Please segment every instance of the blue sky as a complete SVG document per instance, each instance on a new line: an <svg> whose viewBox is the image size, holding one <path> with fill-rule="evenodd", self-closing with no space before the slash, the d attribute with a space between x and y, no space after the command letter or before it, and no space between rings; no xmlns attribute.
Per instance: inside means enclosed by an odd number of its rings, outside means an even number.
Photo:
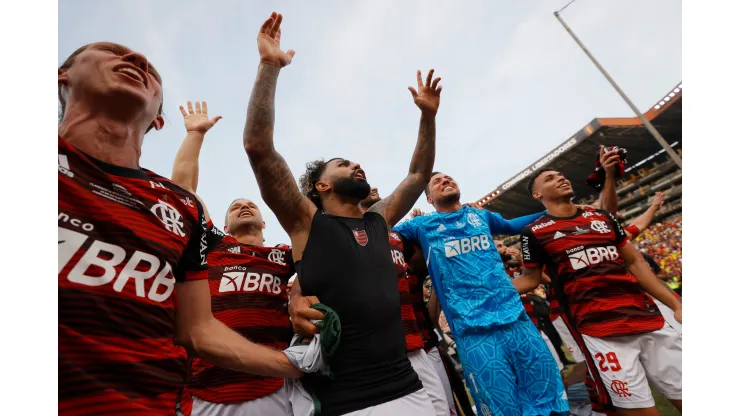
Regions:
<svg viewBox="0 0 740 416"><path fill-rule="evenodd" d="M262 206L268 226L264 233L268 244L288 243L287 236L262 201L242 145L242 128L258 61L255 38L259 27L273 9L284 14L282 45L297 52L292 64L281 72L277 90L275 144L298 178L308 160L341 156L361 163L371 183L385 196L404 178L415 143L419 114L406 87L415 83L415 70L434 68L444 87L437 123L437 154L435 169L451 174L460 183L463 201L475 201L574 133L593 118L634 115L551 14L567 2L563 0L442 2L438 1L327 1L319 2L214 0L210 2L187 0L104 2L88 0L59 0L59 64L80 45L97 41L117 41L145 54L163 76L167 122L163 131L149 133L145 140L141 165L169 177L173 159L185 133L178 106L188 100L207 100L211 114L224 117L208 135L201 154L199 193L219 227L228 204L238 196L252 199ZM642 111L646 110L681 80L681 2L677 0L578 0L562 13L566 21ZM423 198L415 204L426 212L432 209Z"/></svg>

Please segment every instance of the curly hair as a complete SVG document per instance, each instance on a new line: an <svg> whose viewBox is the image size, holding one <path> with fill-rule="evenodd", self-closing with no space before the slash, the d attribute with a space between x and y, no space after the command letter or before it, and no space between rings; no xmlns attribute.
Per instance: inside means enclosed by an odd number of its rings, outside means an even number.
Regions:
<svg viewBox="0 0 740 416"><path fill-rule="evenodd" d="M328 163L321 159L319 160L311 161L306 164L306 171L300 178L299 183L301 192L313 202L319 210L323 210L323 208L319 192L316 187L316 184L320 179L325 170Z"/></svg>
<svg viewBox="0 0 740 416"><path fill-rule="evenodd" d="M74 51L64 62L58 69L58 74L65 72L72 66L76 57L96 43L91 43L83 46ZM60 124L66 112L66 100L62 85L58 85L58 98L60 106L59 115L58 114ZM158 115L163 115L163 99L158 110ZM145 132L149 132L154 126L152 123ZM160 85L162 84L160 79Z"/></svg>

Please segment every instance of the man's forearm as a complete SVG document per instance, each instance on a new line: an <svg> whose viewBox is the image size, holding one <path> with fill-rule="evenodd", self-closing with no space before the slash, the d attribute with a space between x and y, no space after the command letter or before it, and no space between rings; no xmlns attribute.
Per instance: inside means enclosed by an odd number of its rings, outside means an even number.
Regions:
<svg viewBox="0 0 740 416"><path fill-rule="evenodd" d="M647 210L631 223L636 227L642 232L649 226L658 210L658 207L652 204Z"/></svg>
<svg viewBox="0 0 740 416"><path fill-rule="evenodd" d="M198 183L199 167L199 157L205 135L201 133L190 131L186 136L177 152L173 166L172 178L173 182L191 192L196 192Z"/></svg>
<svg viewBox="0 0 740 416"><path fill-rule="evenodd" d="M270 149L273 147L273 134L275 119L275 95L278 76L281 69L273 64L265 63L260 63L257 75L249 102L246 121L243 136L245 149L249 152Z"/></svg>
<svg viewBox="0 0 740 416"><path fill-rule="evenodd" d="M192 348L198 356L218 366L236 371L267 377L297 378L302 376L302 372L292 365L283 352L276 350L251 342L229 328L217 319L213 318L196 330L191 339Z"/></svg>
<svg viewBox="0 0 740 416"><path fill-rule="evenodd" d="M435 291L432 291L431 296L430 294L430 299L427 305L427 309L435 327L439 326L439 322L441 313L441 306L438 298Z"/></svg>
<svg viewBox="0 0 740 416"><path fill-rule="evenodd" d="M618 199L616 187L616 182L615 175L612 170L612 173L606 173L605 182L600 197L600 208L609 212L613 214L616 214L618 210Z"/></svg>
<svg viewBox="0 0 740 416"><path fill-rule="evenodd" d="M436 116L422 113L420 121L417 142L411 161L409 168L409 174L420 175L425 182L425 187L431 176L435 159L436 139Z"/></svg>
<svg viewBox="0 0 740 416"><path fill-rule="evenodd" d="M644 259L641 257L631 260L628 265L629 270L636 278L645 291L650 295L657 299L664 304L674 310L682 305L668 287L655 276Z"/></svg>

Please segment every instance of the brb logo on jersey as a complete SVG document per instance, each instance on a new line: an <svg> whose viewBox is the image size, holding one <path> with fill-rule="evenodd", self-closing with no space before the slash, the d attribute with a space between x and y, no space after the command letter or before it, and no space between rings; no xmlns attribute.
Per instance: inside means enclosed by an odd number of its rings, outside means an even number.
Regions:
<svg viewBox="0 0 740 416"><path fill-rule="evenodd" d="M601 247L593 247L584 250L584 246L580 246L566 251L569 257L573 270L578 270L586 268L586 267L598 264L604 261L616 261L619 257L619 252L615 246Z"/></svg>
<svg viewBox="0 0 740 416"><path fill-rule="evenodd" d="M255 292L253 291L265 292L277 295L281 293L280 278L267 273L246 272L246 268L242 266L234 266L224 268L225 273L221 279L219 288L219 292Z"/></svg>
<svg viewBox="0 0 740 416"><path fill-rule="evenodd" d="M185 237L185 233L182 228L184 225L182 219L182 215L171 205L159 199L158 203L152 206L151 210L164 225L167 230L181 237Z"/></svg>
<svg viewBox="0 0 740 416"><path fill-rule="evenodd" d="M457 240L452 240L445 243L445 253L446 257L453 257L474 251L485 250L491 247L488 237L488 235L482 234L483 235L464 238Z"/></svg>
<svg viewBox="0 0 740 416"><path fill-rule="evenodd" d="M170 264L153 255L138 250L129 255L123 247L98 240L93 240L91 244L67 275L69 281L83 285L96 287L113 283L112 288L118 292L122 292L127 285L133 285L136 296L149 299L155 302L162 302L168 299L174 289L175 281ZM58 227L58 273L61 273L68 263L89 238L87 235L66 228ZM75 225L75 219L71 219L68 223ZM80 228L87 230L84 222ZM65 222L60 212L60 221ZM118 269L121 264L123 268Z"/></svg>

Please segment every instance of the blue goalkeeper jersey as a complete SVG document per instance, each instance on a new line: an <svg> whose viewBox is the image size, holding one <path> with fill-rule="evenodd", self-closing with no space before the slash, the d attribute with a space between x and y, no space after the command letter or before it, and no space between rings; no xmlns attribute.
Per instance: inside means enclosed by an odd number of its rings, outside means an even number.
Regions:
<svg viewBox="0 0 740 416"><path fill-rule="evenodd" d="M464 334L470 330L490 328L514 322L524 311L519 296L506 272L493 240L493 235L517 235L523 227L542 216L543 212L510 220L504 219L500 214L464 206L459 211L450 213L434 212L399 224L392 229L422 248L434 289L454 334Z"/></svg>

